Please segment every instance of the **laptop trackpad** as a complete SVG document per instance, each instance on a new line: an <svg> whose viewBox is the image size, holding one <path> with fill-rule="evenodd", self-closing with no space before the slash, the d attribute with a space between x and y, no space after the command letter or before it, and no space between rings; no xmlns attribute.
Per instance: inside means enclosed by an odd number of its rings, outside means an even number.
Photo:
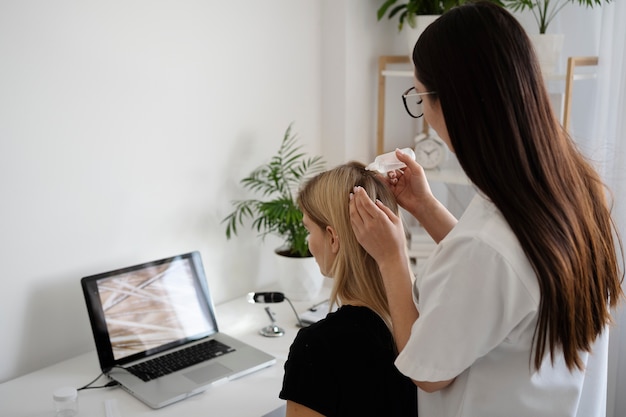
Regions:
<svg viewBox="0 0 626 417"><path fill-rule="evenodd" d="M230 369L218 363L212 363L189 372L182 374L186 377L199 384L214 380L218 380L222 377L226 376L232 372Z"/></svg>

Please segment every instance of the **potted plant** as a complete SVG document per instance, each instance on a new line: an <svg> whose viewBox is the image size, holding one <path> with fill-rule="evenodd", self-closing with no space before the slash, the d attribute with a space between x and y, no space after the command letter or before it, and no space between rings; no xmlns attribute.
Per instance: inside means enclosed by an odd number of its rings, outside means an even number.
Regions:
<svg viewBox="0 0 626 417"><path fill-rule="evenodd" d="M400 4L396 4L399 0L387 0L377 9L377 17L379 21L387 14L389 20L397 16L398 22L398 30L402 31L406 22L414 30L417 26L417 16L438 16L442 14L446 11L455 6L463 3L467 0L409 0Z"/></svg>
<svg viewBox="0 0 626 417"><path fill-rule="evenodd" d="M381 6L377 9L377 17L379 22L386 14L389 19L397 18L398 24L398 31L402 31L405 27L409 50L409 55L412 55L413 48L417 40L425 28L442 14L453 7L472 1L473 0L406 0L399 4L397 0L385 0ZM489 0L495 3L502 4L500 0Z"/></svg>
<svg viewBox="0 0 626 417"><path fill-rule="evenodd" d="M258 167L240 181L241 185L248 190L258 194L258 198L234 201L234 210L221 221L226 224L226 235L228 239L237 234L239 226L246 224L251 220L251 227L258 232L262 239L269 234L277 236L284 240L284 245L275 250L280 259L278 279L286 293L293 299L310 299L320 290L323 280L318 268L308 249L307 238L308 234L302 222L302 213L295 201L297 189L302 182L312 175L323 170L325 163L321 156L308 157L301 149L296 135L292 133L292 125L289 125L284 135L279 149L269 162ZM284 272L290 276L283 276L281 271L294 265L300 269L302 262L296 260L306 259L305 271L297 272ZM299 283L292 278L296 276L312 282ZM307 292L307 286L311 291Z"/></svg>
<svg viewBox="0 0 626 417"><path fill-rule="evenodd" d="M514 12L520 12L526 10L531 11L537 24L539 33L529 35L534 45L540 64L543 73L549 75L555 73L563 45L564 39L564 34L546 34L548 26L561 10L569 3L575 3L589 7L602 4L603 0L503 0L504 6Z"/></svg>
<svg viewBox="0 0 626 417"><path fill-rule="evenodd" d="M601 5L604 0L503 0L504 6L515 12L522 11L527 9L531 11L537 23L540 34L545 34L549 25L563 7L569 3L577 3L591 8L595 5ZM610 2L610 0L606 0L606 2Z"/></svg>

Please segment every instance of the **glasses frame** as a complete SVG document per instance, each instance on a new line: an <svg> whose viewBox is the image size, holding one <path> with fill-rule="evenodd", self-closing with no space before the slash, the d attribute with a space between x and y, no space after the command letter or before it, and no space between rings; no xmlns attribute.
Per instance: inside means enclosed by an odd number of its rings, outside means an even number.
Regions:
<svg viewBox="0 0 626 417"><path fill-rule="evenodd" d="M405 109L410 116L417 119L423 116L423 111L422 113L418 115L414 115L410 110L408 105L407 104L407 98L416 96L421 98L420 99L420 101L416 104L420 104L424 101L421 97L427 95L436 94L438 94L434 91L419 93L415 92L410 94L411 90L415 90L414 86L406 90L402 95L403 102Z"/></svg>

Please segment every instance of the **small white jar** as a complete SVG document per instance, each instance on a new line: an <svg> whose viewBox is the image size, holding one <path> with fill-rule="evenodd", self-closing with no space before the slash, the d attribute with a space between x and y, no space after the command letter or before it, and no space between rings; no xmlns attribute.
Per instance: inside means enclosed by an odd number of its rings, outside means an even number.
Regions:
<svg viewBox="0 0 626 417"><path fill-rule="evenodd" d="M75 417L78 413L78 394L76 389L72 387L62 387L55 390L53 394L55 417Z"/></svg>

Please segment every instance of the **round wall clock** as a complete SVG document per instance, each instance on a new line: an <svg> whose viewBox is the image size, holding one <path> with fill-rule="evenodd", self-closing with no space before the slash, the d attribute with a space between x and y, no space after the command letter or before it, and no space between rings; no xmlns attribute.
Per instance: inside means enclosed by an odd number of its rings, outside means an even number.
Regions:
<svg viewBox="0 0 626 417"><path fill-rule="evenodd" d="M436 168L445 160L446 152L446 145L440 140L432 136L427 136L422 134L417 136L414 150L415 152L415 160L425 169L432 169Z"/></svg>

